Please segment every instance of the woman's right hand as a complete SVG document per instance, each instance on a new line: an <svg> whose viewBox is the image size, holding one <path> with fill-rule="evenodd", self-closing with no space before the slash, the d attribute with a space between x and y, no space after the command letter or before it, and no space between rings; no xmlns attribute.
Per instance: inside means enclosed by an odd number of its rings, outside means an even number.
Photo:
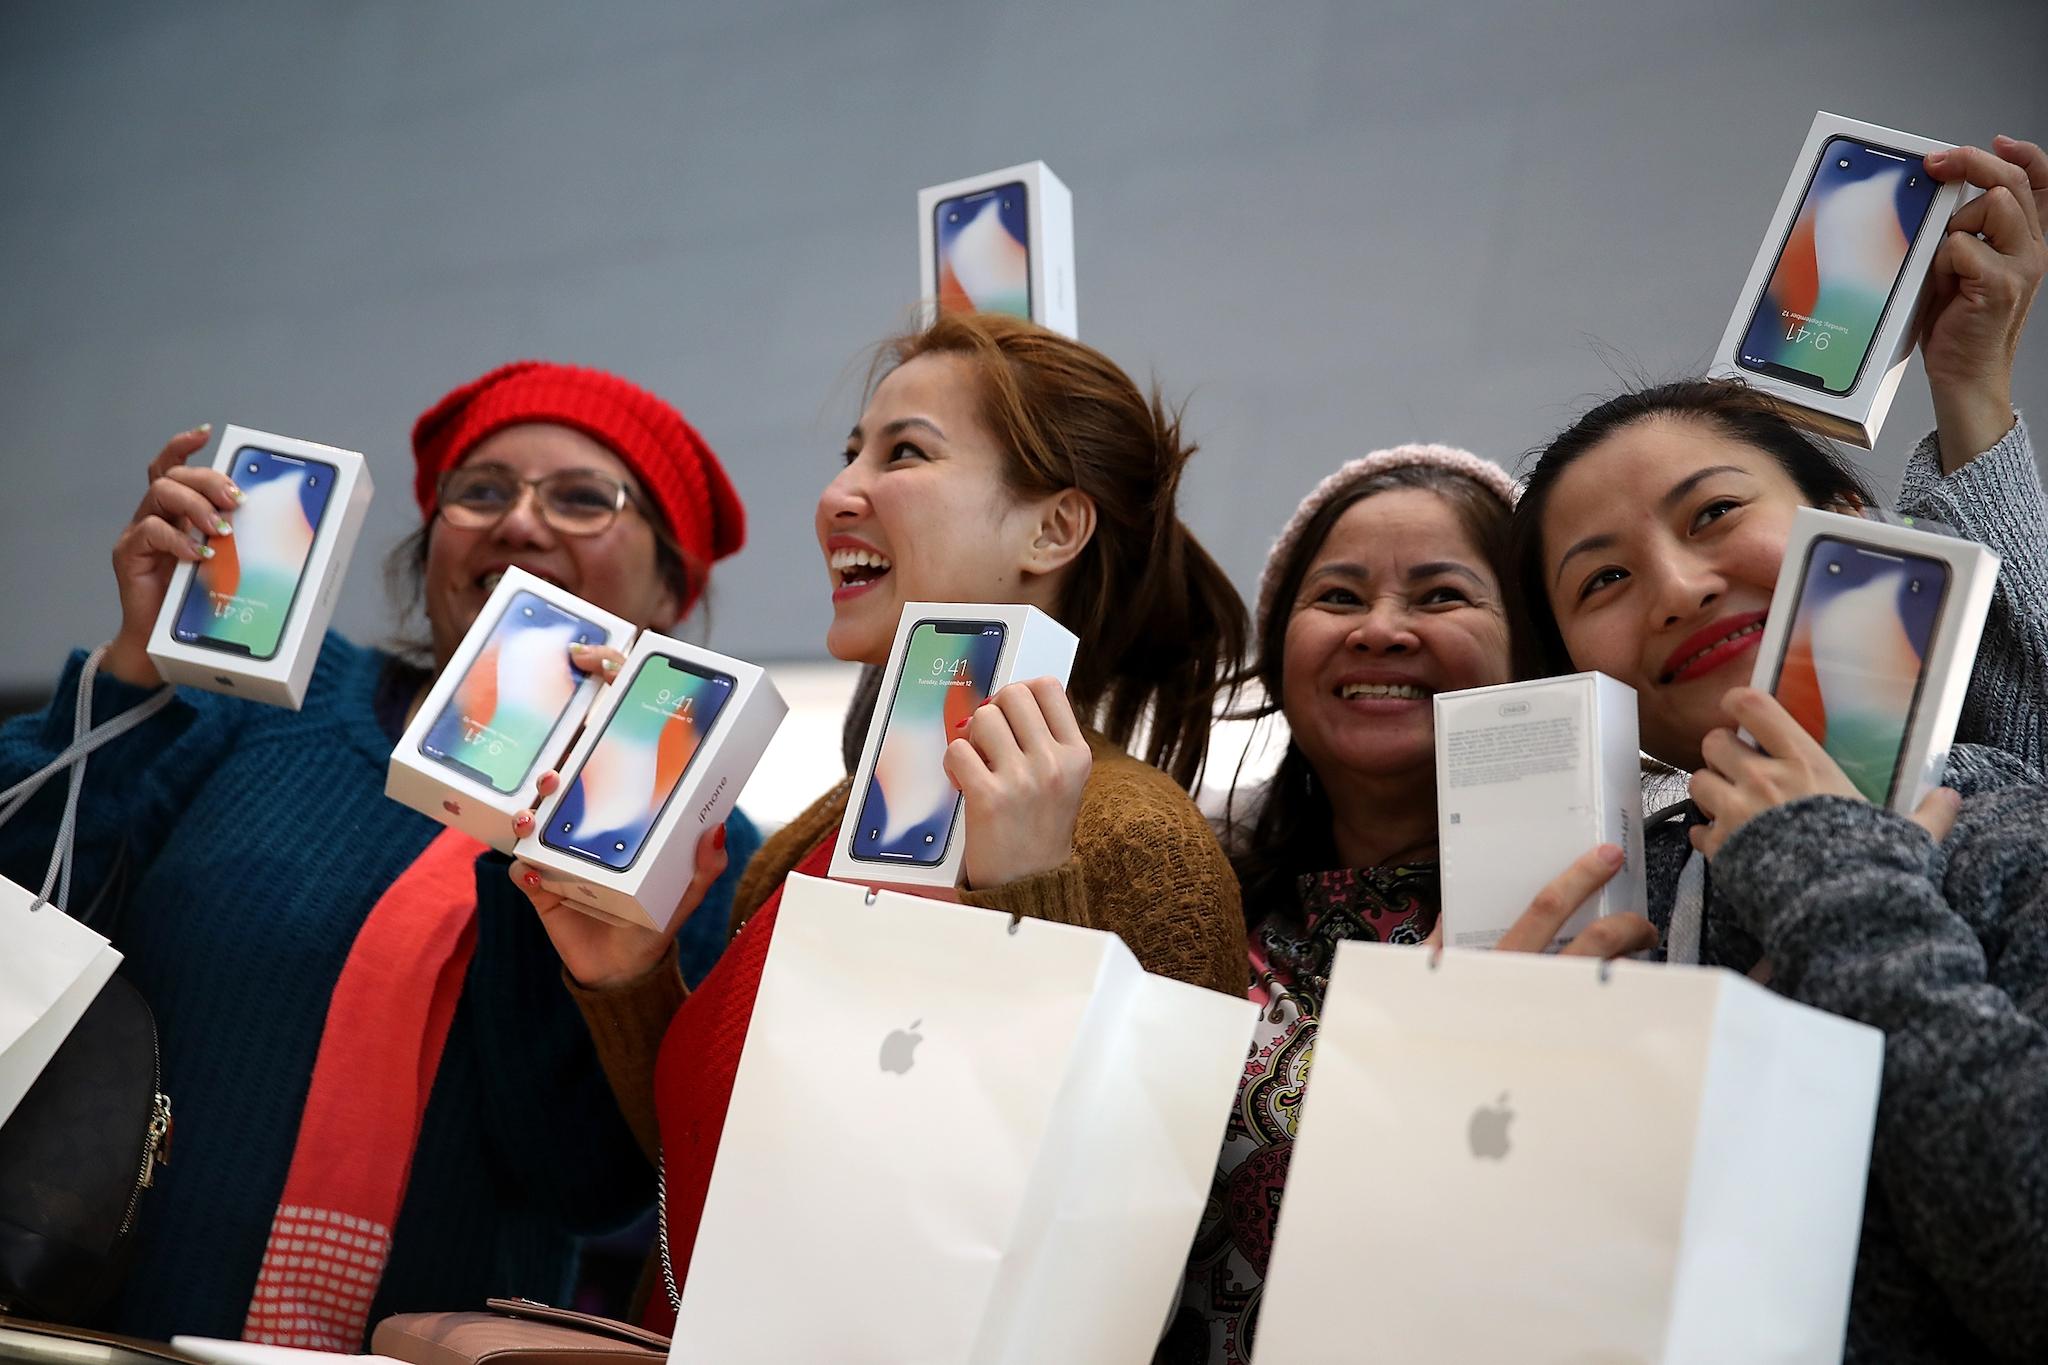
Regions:
<svg viewBox="0 0 2048 1365"><path fill-rule="evenodd" d="M1546 952L1562 927L1581 906L1613 877L1625 861L1622 849L1608 843L1583 854L1535 896L1528 908L1494 945L1496 950L1537 953ZM1561 955L1592 956L1610 959L1656 948L1660 939L1654 926L1640 914L1629 913L1597 917L1561 950ZM1441 943L1441 920L1431 941Z"/></svg>
<svg viewBox="0 0 2048 1365"><path fill-rule="evenodd" d="M148 642L166 596L171 576L179 563L194 563L211 556L205 545L208 536L228 534L226 514L241 504L241 494L226 474L210 468L188 468L184 462L206 445L212 432L209 424L173 436L149 465L149 488L112 550L112 560L122 620L103 663L105 671L129 684L156 688L163 681L147 653Z"/></svg>
<svg viewBox="0 0 2048 1365"><path fill-rule="evenodd" d="M516 859L509 870L513 881L529 899L570 975L587 990L626 985L651 971L665 957L670 943L727 868L725 827L721 824L705 832L698 842L694 874L665 931L622 923L581 911L559 894L545 889L538 869ZM514 821L514 831L522 839L534 831L534 811L521 811ZM539 779L539 794L546 797L559 785L559 776L550 770Z"/></svg>

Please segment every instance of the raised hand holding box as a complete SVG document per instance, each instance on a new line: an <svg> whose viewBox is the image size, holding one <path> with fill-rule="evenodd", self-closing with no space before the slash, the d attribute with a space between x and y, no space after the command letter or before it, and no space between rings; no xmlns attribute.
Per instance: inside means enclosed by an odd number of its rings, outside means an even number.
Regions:
<svg viewBox="0 0 2048 1365"><path fill-rule="evenodd" d="M513 817L538 803L537 778L561 758L599 694L601 680L574 667L569 650L577 645L627 649L637 629L633 625L522 569L508 568L392 752L387 771L386 795L506 853L514 848Z"/></svg>
<svg viewBox="0 0 2048 1365"><path fill-rule="evenodd" d="M243 504L223 515L232 532L208 537L211 558L174 569L147 651L163 680L294 709L301 706L373 493L373 484L362 454L228 424L221 433L213 468L229 475L243 495Z"/></svg>
<svg viewBox="0 0 2048 1365"><path fill-rule="evenodd" d="M562 768L560 785L537 812L533 831L516 843L515 856L538 872L543 887L590 914L666 931L694 875L698 840L707 830L723 823L788 710L784 701L761 667L650 631L640 634L615 680L606 687Z"/></svg>
<svg viewBox="0 0 2048 1365"><path fill-rule="evenodd" d="M1038 609L1015 604L912 603L904 606L831 861L829 876L868 885L950 892L962 883L966 840L960 797L945 769L945 750L984 701L1008 684L1048 676L1065 686L1077 645L1076 636Z"/></svg>
<svg viewBox="0 0 2048 1365"><path fill-rule="evenodd" d="M1434 701L1444 943L1459 947L1491 947L1526 912L1535 896L1577 858L1603 843L1623 849L1623 866L1559 929L1558 944L1570 940L1595 917L1646 910L1635 690L1601 673L1582 674L1438 694Z"/></svg>
<svg viewBox="0 0 2048 1365"><path fill-rule="evenodd" d="M1874 445L1913 348L1923 292L1949 218L1963 200L1963 183L1940 184L1927 172L1923 158L1952 145L1823 112L1816 114L1708 373L1714 377L1738 378L1786 403L1794 419L1822 434L1867 449Z"/></svg>
<svg viewBox="0 0 2048 1365"><path fill-rule="evenodd" d="M1772 694L1822 746L1869 801L1908 816L1942 780L1998 576L2000 560L1980 543L1906 524L1894 524L1802 507L1796 512L1750 685Z"/></svg>

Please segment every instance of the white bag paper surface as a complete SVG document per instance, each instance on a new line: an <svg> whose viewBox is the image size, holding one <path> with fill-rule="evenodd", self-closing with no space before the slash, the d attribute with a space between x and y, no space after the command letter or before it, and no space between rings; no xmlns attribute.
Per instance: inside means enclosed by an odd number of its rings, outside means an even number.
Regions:
<svg viewBox="0 0 2048 1365"><path fill-rule="evenodd" d="M1727 971L1545 957L1447 950L1435 968L1425 951L1349 942L1339 948L1265 1289L1254 1354L1260 1362L1501 1360L1599 1362L1837 1362L1840 1358L1883 1048L1877 1031L1791 1003ZM1369 1267L1387 1293L1360 1293L1361 1267Z"/></svg>
<svg viewBox="0 0 2048 1365"><path fill-rule="evenodd" d="M1115 936L986 911L904 895L793 875L786 885L724 1128L672 1348L671 1361L962 1365L1012 1361L1117 1362L1146 1359L1165 1321L1203 1200L1255 1012L1248 1002L1147 976Z"/></svg>
<svg viewBox="0 0 2048 1365"><path fill-rule="evenodd" d="M108 940L51 904L31 911L35 898L31 891L0 877L0 1054L18 1040L92 964Z"/></svg>
<svg viewBox="0 0 2048 1365"><path fill-rule="evenodd" d="M0 1124L4 1124L122 959L105 938L50 904L33 910L34 893L0 877Z"/></svg>
<svg viewBox="0 0 2048 1365"><path fill-rule="evenodd" d="M12 1045L0 1050L0 1127L6 1122L123 959L117 951L103 943L93 959L52 1004Z"/></svg>

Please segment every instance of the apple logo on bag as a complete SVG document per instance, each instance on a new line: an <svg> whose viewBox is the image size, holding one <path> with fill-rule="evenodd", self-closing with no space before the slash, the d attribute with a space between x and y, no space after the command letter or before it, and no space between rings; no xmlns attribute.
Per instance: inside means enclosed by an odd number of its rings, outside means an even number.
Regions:
<svg viewBox="0 0 2048 1365"><path fill-rule="evenodd" d="M1483 1105L1474 1111L1468 1126L1468 1140L1474 1158L1502 1160L1507 1156L1510 1148L1508 1126L1515 1114L1508 1106L1508 1094L1503 1092L1495 1105L1487 1106Z"/></svg>
<svg viewBox="0 0 2048 1365"><path fill-rule="evenodd" d="M924 1037L915 1031L921 1024L921 1019L913 1021L908 1030L898 1029L886 1036L881 1045L879 1055L879 1067L884 1072L899 1075L907 1074L915 1064L914 1052Z"/></svg>
<svg viewBox="0 0 2048 1365"><path fill-rule="evenodd" d="M452 815L460 817L463 813L459 802L451 799L444 799L442 806L443 810Z"/></svg>

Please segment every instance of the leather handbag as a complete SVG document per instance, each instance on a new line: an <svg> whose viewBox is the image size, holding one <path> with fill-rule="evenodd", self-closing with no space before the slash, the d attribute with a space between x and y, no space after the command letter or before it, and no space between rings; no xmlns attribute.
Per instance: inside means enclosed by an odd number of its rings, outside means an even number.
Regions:
<svg viewBox="0 0 2048 1365"><path fill-rule="evenodd" d="M91 1318L111 1300L125 1273L142 1196L168 1158L171 1104L162 1091L155 1020L134 986L117 975L109 979L0 1128L0 1310L57 1323L79 1323ZM47 766L0 794L0 822L13 817L50 778L69 772L65 810L41 899L60 906L70 895L72 840L87 754L159 711L175 695L170 687L94 729L89 726L93 680L105 646L88 656L79 679L73 743ZM75 917L89 925L91 908Z"/></svg>
<svg viewBox="0 0 2048 1365"><path fill-rule="evenodd" d="M108 980L0 1132L0 1310L58 1323L84 1323L105 1306L124 1276L141 1199L168 1153L170 1103L161 1091L153 1016L134 987L117 975Z"/></svg>
<svg viewBox="0 0 2048 1365"><path fill-rule="evenodd" d="M398 1315L380 1322L372 1336L371 1353L418 1365L600 1365L660 1365L668 1359L670 1338L632 1325L522 1299L490 1299L484 1312L435 1312Z"/></svg>

